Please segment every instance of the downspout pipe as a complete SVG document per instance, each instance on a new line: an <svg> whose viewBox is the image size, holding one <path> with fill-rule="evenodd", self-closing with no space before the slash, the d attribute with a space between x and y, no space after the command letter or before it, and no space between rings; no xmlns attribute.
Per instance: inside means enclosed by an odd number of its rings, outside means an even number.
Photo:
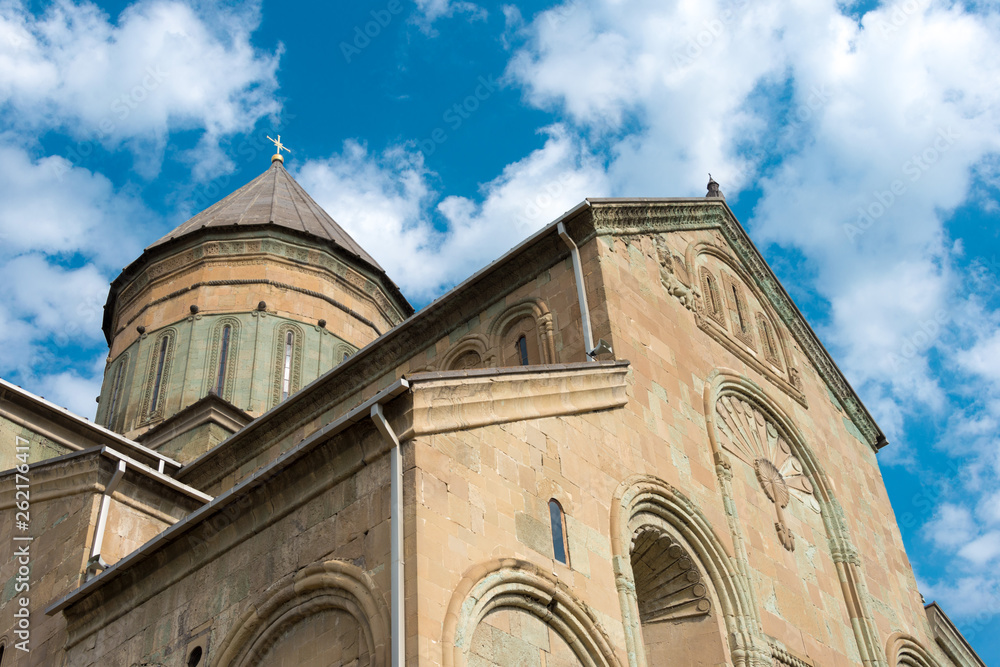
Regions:
<svg viewBox="0 0 1000 667"><path fill-rule="evenodd" d="M111 498L119 485L126 471L126 461L119 459L116 470L109 483L105 488L101 501L96 529L94 534L90 557L88 561L86 577L89 579L96 575L98 571L105 570L108 566L101 554Z"/></svg>
<svg viewBox="0 0 1000 667"><path fill-rule="evenodd" d="M404 614L405 590L404 586L403 531L402 463L400 443L397 436L386 419L380 402L371 406L370 415L377 429L390 446L390 525L391 539L390 543L391 579L391 667L401 667L405 666L405 618Z"/></svg>
<svg viewBox="0 0 1000 667"><path fill-rule="evenodd" d="M582 322L585 352L588 361L595 361L593 354L595 349L583 273L579 250L576 244L569 235L564 223L560 221L557 225L557 231L559 235L570 249Z"/></svg>

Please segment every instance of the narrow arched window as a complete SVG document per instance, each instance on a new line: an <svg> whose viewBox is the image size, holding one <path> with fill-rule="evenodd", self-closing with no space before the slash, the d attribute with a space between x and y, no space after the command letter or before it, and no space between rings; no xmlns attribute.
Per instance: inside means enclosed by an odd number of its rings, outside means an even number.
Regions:
<svg viewBox="0 0 1000 667"><path fill-rule="evenodd" d="M294 332L289 330L285 334L282 378L281 401L287 399L291 391L291 384L292 362L295 339Z"/></svg>
<svg viewBox="0 0 1000 667"><path fill-rule="evenodd" d="M219 359L217 369L217 379L214 391L218 395L223 397L227 379L227 368L230 349L230 341L232 333L232 326L227 324L222 327L219 351Z"/></svg>
<svg viewBox="0 0 1000 667"><path fill-rule="evenodd" d="M705 309L710 317L721 324L725 324L722 299L720 294L715 276L706 268L702 268L701 272L703 293L705 300Z"/></svg>
<svg viewBox="0 0 1000 667"><path fill-rule="evenodd" d="M156 413L158 408L161 395L161 385L163 378L167 354L168 347L170 340L167 335L161 339L157 355L157 359L149 411L151 415Z"/></svg>
<svg viewBox="0 0 1000 667"><path fill-rule="evenodd" d="M113 423L118 405L124 371L127 361L127 357L123 357L119 362L112 384L110 403L107 414L105 418L105 424L110 428Z"/></svg>
<svg viewBox="0 0 1000 667"><path fill-rule="evenodd" d="M737 287L735 284L731 284L730 287L732 294L733 301L735 305L740 331L744 332L748 332L748 326L743 309L742 300Z"/></svg>
<svg viewBox="0 0 1000 667"><path fill-rule="evenodd" d="M520 365L528 365L529 361L527 339L525 335L521 335L516 342L516 353L520 363Z"/></svg>
<svg viewBox="0 0 1000 667"><path fill-rule="evenodd" d="M778 345L774 331L771 325L762 313L757 314L758 327L765 358L774 365L781 367L779 358Z"/></svg>
<svg viewBox="0 0 1000 667"><path fill-rule="evenodd" d="M568 554L566 536L565 518L563 510L561 506L557 500L551 499L549 503L550 517L554 559L562 563L568 564Z"/></svg>

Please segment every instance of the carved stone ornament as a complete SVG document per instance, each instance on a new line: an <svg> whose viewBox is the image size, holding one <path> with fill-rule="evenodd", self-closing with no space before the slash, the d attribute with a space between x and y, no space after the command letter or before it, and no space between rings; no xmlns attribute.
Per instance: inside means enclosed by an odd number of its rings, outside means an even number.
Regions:
<svg viewBox="0 0 1000 667"><path fill-rule="evenodd" d="M667 292L679 300L688 310L695 312L698 307L698 295L696 291L679 280L674 271L669 249L662 237L656 237L655 242L660 268L661 283Z"/></svg>
<svg viewBox="0 0 1000 667"><path fill-rule="evenodd" d="M790 551L794 549L794 537L785 522L783 509L787 506L793 495L815 512L821 512L813 491L813 486L805 474L801 463L792 453L788 443L762 411L748 402L736 396L723 396L716 402L716 423L721 446L754 469L759 483L767 498L775 505L777 518L775 527L782 545Z"/></svg>
<svg viewBox="0 0 1000 667"><path fill-rule="evenodd" d="M639 612L643 623L651 623L703 616L710 614L711 606L707 588L698 569L684 548L658 529L648 526L639 529L633 537L631 557L636 589L639 594Z"/></svg>

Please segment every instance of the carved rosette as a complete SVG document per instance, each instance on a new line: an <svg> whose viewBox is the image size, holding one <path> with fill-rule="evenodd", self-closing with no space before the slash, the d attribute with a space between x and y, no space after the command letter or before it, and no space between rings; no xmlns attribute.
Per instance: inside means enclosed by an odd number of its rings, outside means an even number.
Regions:
<svg viewBox="0 0 1000 667"><path fill-rule="evenodd" d="M761 410L747 401L735 396L723 396L716 402L716 423L719 441L723 448L754 469L758 481L767 498L775 505L777 516L775 527L783 546L790 551L794 549L794 536L785 523L783 511L793 495L818 514L820 508L813 491L813 486L804 472L801 462L793 455L787 442Z"/></svg>

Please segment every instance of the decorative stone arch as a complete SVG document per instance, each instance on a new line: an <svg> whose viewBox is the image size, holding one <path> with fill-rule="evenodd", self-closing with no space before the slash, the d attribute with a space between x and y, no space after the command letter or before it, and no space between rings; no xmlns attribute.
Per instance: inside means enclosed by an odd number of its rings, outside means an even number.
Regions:
<svg viewBox="0 0 1000 667"><path fill-rule="evenodd" d="M779 326L780 319L770 302L759 288L754 279L738 261L723 249L711 242L696 242L688 245L685 254L688 275L702 275L697 266L697 259L704 255L713 257L723 264L742 284L745 289L752 293L762 310L748 313L751 323L751 328L759 328L756 315L762 315L768 323L773 334L777 348L777 371L772 371L780 377L784 369L791 369L794 365L789 352L789 342L784 328ZM725 310L725 296L721 294L725 281L721 274L715 278L720 293L719 298L723 300L723 307ZM704 291L708 288L703 287L703 303L707 303L709 296ZM718 317L712 318L726 328L725 320ZM705 316L710 316L707 304ZM739 328L734 322L734 330ZM791 383L790 376L787 381Z"/></svg>
<svg viewBox="0 0 1000 667"><path fill-rule="evenodd" d="M897 632L890 635L886 643L886 655L889 667L939 667L939 664L919 642L916 638L906 634Z"/></svg>
<svg viewBox="0 0 1000 667"><path fill-rule="evenodd" d="M348 357L357 352L357 349L345 342L337 342L334 347L333 356L334 361L333 366L341 364Z"/></svg>
<svg viewBox="0 0 1000 667"><path fill-rule="evenodd" d="M447 667L465 667L475 630L489 612L501 609L513 609L534 615L550 627L568 644L582 664L588 667L619 667L620 665L609 640L595 617L567 586L534 564L523 560L507 558L487 562L474 566L467 571L453 593L446 613L442 638L442 666Z"/></svg>
<svg viewBox="0 0 1000 667"><path fill-rule="evenodd" d="M215 651L209 667L254 667L284 632L300 621L320 612L334 610L346 612L356 620L362 631L372 667L389 665L390 620L389 611L383 596L369 576L357 566L343 561L328 561L308 566L297 573L293 580L264 598L244 612Z"/></svg>
<svg viewBox="0 0 1000 667"><path fill-rule="evenodd" d="M866 666L885 666L877 629L870 611L869 597L859 555L851 540L843 510L836 499L831 484L813 450L780 404L750 379L730 369L717 369L710 374L705 384L704 403L709 438L726 502L734 503L729 481L733 477L728 457L732 454L723 447L724 434L717 421L719 402L730 396L748 402L768 422L773 424L778 434L786 440L790 454L801 464L801 469L795 473L799 478L800 492L805 489L815 498L828 540L831 556L838 573L862 662ZM769 479L769 470L757 470L758 479L769 499L778 504L774 488L777 478ZM731 516L730 521L735 543L742 544L742 534L735 516Z"/></svg>
<svg viewBox="0 0 1000 667"><path fill-rule="evenodd" d="M610 520L612 561L625 627L625 637L630 667L643 667L647 664L641 632L639 610L631 561L632 537L645 526L658 528L679 541L709 579L728 640L728 658L735 667L747 667L770 663L768 647L762 636L754 598L742 575L733 565L733 558L726 550L701 510L678 490L659 478L638 474L625 480L614 493Z"/></svg>
<svg viewBox="0 0 1000 667"><path fill-rule="evenodd" d="M536 324L537 341L536 341L540 362L544 364L556 363L553 316L544 302L538 299L526 299L509 307L493 319L487 332L489 353L494 355L497 364L502 364L504 357L502 346L504 337L513 325L523 318L532 318Z"/></svg>
<svg viewBox="0 0 1000 667"><path fill-rule="evenodd" d="M155 338L150 350L148 368L139 421L148 423L162 417L164 413L164 408L167 398L167 393L174 354L177 342L177 330L171 326L160 331ZM151 406L156 380L160 357L160 351L164 341L167 341L163 357L162 372L155 406Z"/></svg>
<svg viewBox="0 0 1000 667"><path fill-rule="evenodd" d="M437 366L440 371L455 370L464 370L468 368L489 368L497 366L495 353L491 353L489 337L482 334L470 334L463 337L443 355ZM478 364L470 365L463 362L473 355L477 355L479 359Z"/></svg>
<svg viewBox="0 0 1000 667"><path fill-rule="evenodd" d="M239 319L230 316L226 316L217 321L213 326L210 342L210 353L208 371L206 375L206 394L214 391L218 382L218 372L223 330L225 326L231 326L231 333L228 345L226 368L226 383L221 397L232 403L235 384L235 379L238 366L238 355L241 327Z"/></svg>
<svg viewBox="0 0 1000 667"><path fill-rule="evenodd" d="M295 337L292 349L289 396L295 393L301 386L302 362L303 350L305 343L305 333L301 326L288 322L279 324L275 328L272 403L272 407L279 404L282 399L282 392L283 370L286 334L291 331Z"/></svg>

